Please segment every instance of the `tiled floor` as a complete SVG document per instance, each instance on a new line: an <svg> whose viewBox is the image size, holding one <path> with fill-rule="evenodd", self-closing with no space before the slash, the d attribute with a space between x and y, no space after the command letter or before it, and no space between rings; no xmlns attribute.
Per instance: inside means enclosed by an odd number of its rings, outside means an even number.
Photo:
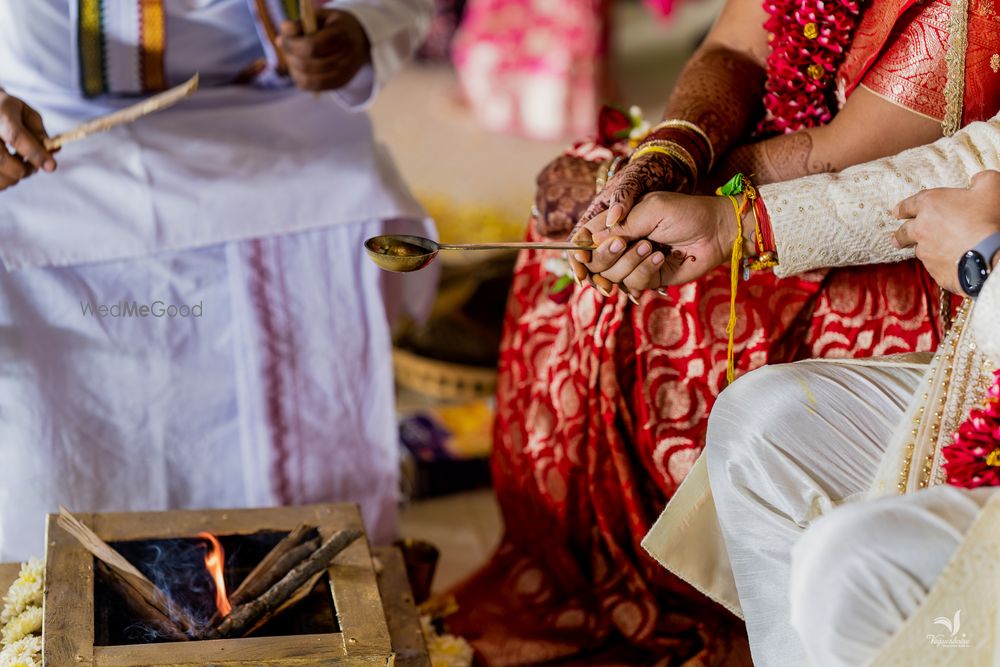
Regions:
<svg viewBox="0 0 1000 667"><path fill-rule="evenodd" d="M489 557L500 539L502 528L502 521L492 490L477 491L417 502L404 509L401 519L401 532L403 537L420 539L434 544L440 551L441 555L433 585L435 591L443 590L472 572Z"/></svg>

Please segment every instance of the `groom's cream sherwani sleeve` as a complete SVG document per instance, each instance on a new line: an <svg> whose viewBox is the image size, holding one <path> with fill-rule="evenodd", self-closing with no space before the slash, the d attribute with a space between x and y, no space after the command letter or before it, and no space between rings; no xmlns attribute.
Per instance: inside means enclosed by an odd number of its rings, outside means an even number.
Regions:
<svg viewBox="0 0 1000 667"><path fill-rule="evenodd" d="M813 269L894 262L912 258L912 250L899 250L891 244L892 233L901 223L891 212L898 202L922 189L941 187L967 187L972 176L983 170L1000 169L1000 119L999 115L988 121L971 124L951 137L886 158L852 167L836 174L822 174L783 183L761 186L760 193L771 217L780 264L774 272L783 277Z"/></svg>
<svg viewBox="0 0 1000 667"><path fill-rule="evenodd" d="M820 268L893 262L911 258L912 251L896 249L891 242L892 233L900 223L891 213L898 202L920 190L939 187L966 187L974 174L987 169L1000 169L1000 114L989 121L972 124L949 138L887 158L852 167L838 174L822 174L759 188L772 220L780 264L775 273L784 276ZM645 549L665 567L714 600L741 616L739 599L716 513L703 456L696 464L642 543ZM973 320L973 326L984 331L979 341L991 358L1000 360L1000 275L988 281Z"/></svg>

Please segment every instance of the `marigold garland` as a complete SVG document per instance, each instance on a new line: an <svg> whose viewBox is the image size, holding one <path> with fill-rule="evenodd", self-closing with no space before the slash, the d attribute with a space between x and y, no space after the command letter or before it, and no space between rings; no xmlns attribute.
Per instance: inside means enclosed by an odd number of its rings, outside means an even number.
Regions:
<svg viewBox="0 0 1000 667"><path fill-rule="evenodd" d="M862 13L860 0L764 0L764 9L770 15L764 25L771 47L767 62L767 78L764 102L767 113L758 130L763 134L788 133L825 124L832 119L837 97L836 73L846 56Z"/></svg>
<svg viewBox="0 0 1000 667"><path fill-rule="evenodd" d="M1000 369L994 373L995 380L988 392L986 403L982 409L973 409L954 435L954 442L942 449L946 479L949 484L965 488L975 488L985 486L1000 486Z"/></svg>

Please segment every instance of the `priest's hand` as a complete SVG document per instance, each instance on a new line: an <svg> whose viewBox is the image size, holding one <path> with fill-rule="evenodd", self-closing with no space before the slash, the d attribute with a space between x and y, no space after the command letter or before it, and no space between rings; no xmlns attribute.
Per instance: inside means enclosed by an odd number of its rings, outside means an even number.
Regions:
<svg viewBox="0 0 1000 667"><path fill-rule="evenodd" d="M358 20L349 12L330 9L319 9L317 13L318 30L309 36L303 35L301 22L282 22L279 43L293 81L301 90L318 91L339 89L349 83L363 66L371 62L370 45L367 34Z"/></svg>
<svg viewBox="0 0 1000 667"><path fill-rule="evenodd" d="M56 163L51 153L44 148L44 140L48 138L40 114L19 99L9 95L0 88L0 191L11 187L40 169L50 173L56 169Z"/></svg>
<svg viewBox="0 0 1000 667"><path fill-rule="evenodd" d="M916 256L939 285L951 292L961 294L956 267L963 254L1000 229L1000 171L983 171L972 177L969 188L936 188L922 191L900 202L895 209L896 218L907 219L895 232L895 242L900 247L915 247ZM994 259L994 268L1000 257L999 252Z"/></svg>
<svg viewBox="0 0 1000 667"><path fill-rule="evenodd" d="M571 251L571 266L579 280L591 280L602 293L609 293L616 284L634 300L641 291L692 282L729 260L736 237L735 215L729 200L723 197L687 195L657 191L646 196L633 208L621 224L608 228L605 219L607 213L602 213L582 227L574 237L574 242L599 245L595 251ZM753 253L752 243L745 241L746 247Z"/></svg>

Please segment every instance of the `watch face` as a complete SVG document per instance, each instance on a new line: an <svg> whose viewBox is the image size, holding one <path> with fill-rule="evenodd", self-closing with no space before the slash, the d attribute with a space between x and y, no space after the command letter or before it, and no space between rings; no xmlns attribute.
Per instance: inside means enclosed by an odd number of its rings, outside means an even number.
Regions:
<svg viewBox="0 0 1000 667"><path fill-rule="evenodd" d="M958 266L958 275L960 286L968 296L975 297L979 294L989 274L989 265L980 253L974 250L969 250L961 259Z"/></svg>

